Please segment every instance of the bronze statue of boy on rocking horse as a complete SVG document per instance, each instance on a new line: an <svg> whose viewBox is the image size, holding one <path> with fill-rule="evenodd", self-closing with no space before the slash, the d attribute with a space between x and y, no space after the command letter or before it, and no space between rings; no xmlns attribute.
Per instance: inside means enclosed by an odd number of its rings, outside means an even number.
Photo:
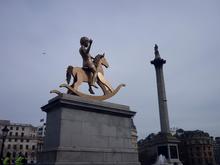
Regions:
<svg viewBox="0 0 220 165"><path fill-rule="evenodd" d="M98 54L95 58L90 55L90 51L91 47L93 41L87 37L82 37L80 40L80 44L81 46L79 50L80 55L82 56L83 62L83 67L78 67L68 66L66 73L66 78L67 84L62 84L61 83L60 87L64 87L68 89L67 93L70 94L77 95L81 97L94 99L97 100L104 100L109 98L113 96L119 91L121 87L125 86L124 84L120 84L116 89L113 89L110 84L104 77L104 71L102 66L109 67L109 65L105 57L105 54ZM79 91L78 92L78 87L84 82L88 83L89 87L89 90L90 94L95 94L92 88L93 87L98 88L95 83L99 84L98 85L102 90L104 94L105 95L99 96L94 96L83 93ZM54 93L61 94L60 92L56 90L52 90L51 93ZM73 83L70 85L67 85L70 84L71 77L73 77Z"/></svg>

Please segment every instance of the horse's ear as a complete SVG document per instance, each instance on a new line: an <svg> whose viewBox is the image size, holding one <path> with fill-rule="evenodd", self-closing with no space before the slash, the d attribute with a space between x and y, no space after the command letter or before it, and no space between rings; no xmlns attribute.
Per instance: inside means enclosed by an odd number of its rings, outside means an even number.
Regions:
<svg viewBox="0 0 220 165"><path fill-rule="evenodd" d="M105 53L103 53L103 58L105 55Z"/></svg>

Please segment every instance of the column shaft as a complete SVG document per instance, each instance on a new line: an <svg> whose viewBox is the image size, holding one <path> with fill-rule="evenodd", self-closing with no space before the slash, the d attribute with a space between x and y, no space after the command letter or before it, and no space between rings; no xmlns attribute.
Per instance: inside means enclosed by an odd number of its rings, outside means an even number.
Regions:
<svg viewBox="0 0 220 165"><path fill-rule="evenodd" d="M158 98L159 109L160 119L161 132L165 133L169 133L170 132L169 119L168 114L167 101L166 97L165 86L163 72L163 66L159 66L161 67L155 67L156 71L157 86Z"/></svg>

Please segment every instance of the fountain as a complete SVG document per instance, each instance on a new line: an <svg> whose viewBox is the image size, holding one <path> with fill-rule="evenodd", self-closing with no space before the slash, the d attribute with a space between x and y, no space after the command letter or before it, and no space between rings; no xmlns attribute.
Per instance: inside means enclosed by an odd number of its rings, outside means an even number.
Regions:
<svg viewBox="0 0 220 165"><path fill-rule="evenodd" d="M152 164L155 165L169 165L167 162L166 158L165 157L165 156L161 155L163 154L160 154L157 159L156 163Z"/></svg>

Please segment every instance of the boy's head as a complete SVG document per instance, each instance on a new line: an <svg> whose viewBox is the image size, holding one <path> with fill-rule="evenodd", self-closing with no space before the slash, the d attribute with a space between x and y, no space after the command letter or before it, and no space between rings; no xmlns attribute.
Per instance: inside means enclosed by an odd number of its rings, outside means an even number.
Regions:
<svg viewBox="0 0 220 165"><path fill-rule="evenodd" d="M80 42L80 44L86 47L89 45L89 41L90 41L88 37L81 37Z"/></svg>

